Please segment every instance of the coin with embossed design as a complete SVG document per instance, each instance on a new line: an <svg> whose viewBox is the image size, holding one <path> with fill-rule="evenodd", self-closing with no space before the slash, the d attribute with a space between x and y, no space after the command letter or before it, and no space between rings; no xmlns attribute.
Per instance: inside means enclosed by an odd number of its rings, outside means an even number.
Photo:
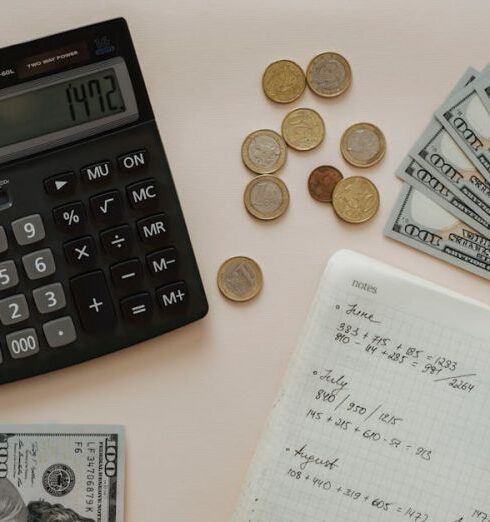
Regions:
<svg viewBox="0 0 490 522"><path fill-rule="evenodd" d="M264 72L262 80L262 84L264 92L269 99L278 103L290 103L298 99L304 92L306 85L306 80L305 75L301 67L293 61L287 60L280 60L269 65Z"/></svg>
<svg viewBox="0 0 490 522"><path fill-rule="evenodd" d="M341 140L341 152L345 160L354 166L364 168L372 166L378 163L384 157L386 150L386 141L381 129L370 123L362 122L350 126L343 134Z"/></svg>
<svg viewBox="0 0 490 522"><path fill-rule="evenodd" d="M312 91L316 94L323 97L334 97L339 95L348 89L351 83L352 75L350 66L348 62L342 55L332 52L326 52L314 57L308 66L306 76L307 82Z"/></svg>
<svg viewBox="0 0 490 522"><path fill-rule="evenodd" d="M265 175L256 178L247 185L244 195L244 203L248 212L257 219L266 220L272 220L281 216L287 209L289 205L289 192L284 182L275 176Z"/></svg>
<svg viewBox="0 0 490 522"><path fill-rule="evenodd" d="M333 190L338 182L343 179L343 176L339 170L332 166L319 166L312 171L308 180L308 189L311 197L320 202L326 202L328 203L332 201Z"/></svg>
<svg viewBox="0 0 490 522"><path fill-rule="evenodd" d="M225 261L221 266L218 272L217 281L220 292L227 298L233 301L241 302L251 300L259 294L263 286L263 276L259 265L251 258L243 256L236 256Z"/></svg>
<svg viewBox="0 0 490 522"><path fill-rule="evenodd" d="M343 220L350 223L362 223L372 218L376 213L379 207L379 194L375 185L367 178L360 176L352 176L339 181L335 187L333 194L332 201L334 209L337 215Z"/></svg>
<svg viewBox="0 0 490 522"><path fill-rule="evenodd" d="M324 139L325 135L325 126L322 117L314 110L306 108L298 108L288 113L284 119L282 125L282 134L287 144L294 149L301 151L305 151L313 149L320 145Z"/></svg>
<svg viewBox="0 0 490 522"><path fill-rule="evenodd" d="M262 129L249 134L243 142L241 153L243 161L247 168L253 172L259 174L271 174L277 171L285 164L287 157L287 147L282 137L273 130Z"/></svg>

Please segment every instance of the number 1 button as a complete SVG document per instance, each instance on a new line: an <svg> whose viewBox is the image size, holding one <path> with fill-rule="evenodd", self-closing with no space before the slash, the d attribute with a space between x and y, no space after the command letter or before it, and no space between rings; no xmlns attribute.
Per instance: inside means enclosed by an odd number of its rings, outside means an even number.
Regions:
<svg viewBox="0 0 490 522"><path fill-rule="evenodd" d="M99 270L74 277L70 283L71 289L78 312L84 329L90 332L106 330L110 330L116 321L116 317L110 293L103 272Z"/></svg>

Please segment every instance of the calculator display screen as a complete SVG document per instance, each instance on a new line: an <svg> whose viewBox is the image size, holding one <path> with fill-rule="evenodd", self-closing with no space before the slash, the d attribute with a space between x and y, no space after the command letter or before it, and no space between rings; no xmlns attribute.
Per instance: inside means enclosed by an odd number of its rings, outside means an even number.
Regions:
<svg viewBox="0 0 490 522"><path fill-rule="evenodd" d="M16 143L99 119L126 111L118 81L113 69L108 69L96 73L32 91L0 101L0 147Z"/></svg>
<svg viewBox="0 0 490 522"><path fill-rule="evenodd" d="M137 120L139 115L131 80L125 63L122 57L95 64L24 83L16 87L0 92L0 162L22 156L90 136Z"/></svg>

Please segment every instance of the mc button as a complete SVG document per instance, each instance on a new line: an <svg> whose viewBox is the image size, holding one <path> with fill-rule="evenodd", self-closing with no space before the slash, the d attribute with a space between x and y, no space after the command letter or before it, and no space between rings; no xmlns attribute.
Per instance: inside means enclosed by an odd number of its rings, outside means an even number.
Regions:
<svg viewBox="0 0 490 522"><path fill-rule="evenodd" d="M127 187L127 191L128 197L131 207L137 210L150 209L157 206L159 198L159 193L155 179L149 179L132 184Z"/></svg>

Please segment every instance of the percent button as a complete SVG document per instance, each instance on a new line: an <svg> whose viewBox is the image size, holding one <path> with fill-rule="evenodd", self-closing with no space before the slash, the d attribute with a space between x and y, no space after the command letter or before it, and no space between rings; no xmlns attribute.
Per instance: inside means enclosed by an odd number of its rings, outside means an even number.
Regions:
<svg viewBox="0 0 490 522"><path fill-rule="evenodd" d="M83 203L80 201L76 201L53 209L53 215L55 224L61 229L69 232L77 229L86 222L87 218Z"/></svg>

